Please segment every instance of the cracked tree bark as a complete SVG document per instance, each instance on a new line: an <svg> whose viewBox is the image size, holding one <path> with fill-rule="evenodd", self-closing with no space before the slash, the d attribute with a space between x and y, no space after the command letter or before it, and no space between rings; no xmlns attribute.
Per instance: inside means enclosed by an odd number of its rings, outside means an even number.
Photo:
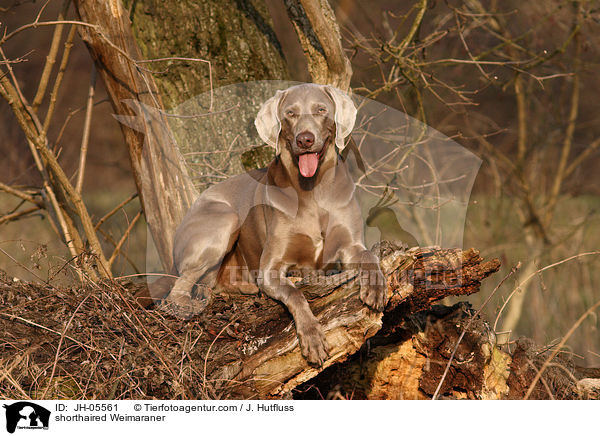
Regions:
<svg viewBox="0 0 600 436"><path fill-rule="evenodd" d="M308 63L308 68L313 82L323 84L330 84L345 91L349 88L352 71L350 62L343 50L340 31L333 11L327 0L285 0L285 4Z"/></svg>

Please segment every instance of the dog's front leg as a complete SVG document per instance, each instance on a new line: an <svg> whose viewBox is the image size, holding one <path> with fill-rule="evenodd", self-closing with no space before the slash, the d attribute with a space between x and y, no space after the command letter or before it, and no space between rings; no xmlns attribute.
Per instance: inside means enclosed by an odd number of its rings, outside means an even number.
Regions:
<svg viewBox="0 0 600 436"><path fill-rule="evenodd" d="M387 303L387 283L385 277L381 271L379 264L379 259L372 252L361 245L351 247L349 255L350 263L359 265L360 297L363 302L367 305L378 311L383 311Z"/></svg>
<svg viewBox="0 0 600 436"><path fill-rule="evenodd" d="M293 318L295 323L302 354L309 363L321 366L328 356L329 351L325 336L319 322L312 312L304 295L293 284L286 276L287 268L282 265L268 263L261 267L258 282L259 286L268 296L281 302L287 307Z"/></svg>
<svg viewBox="0 0 600 436"><path fill-rule="evenodd" d="M335 226L332 230L325 242L324 259L330 259L325 262L330 263L340 259L345 268L352 267L358 267L359 278L360 282L360 297L362 301L370 307L378 311L383 311L388 300L387 293L387 283L385 277L381 271L379 264L379 259L350 233L345 226Z"/></svg>

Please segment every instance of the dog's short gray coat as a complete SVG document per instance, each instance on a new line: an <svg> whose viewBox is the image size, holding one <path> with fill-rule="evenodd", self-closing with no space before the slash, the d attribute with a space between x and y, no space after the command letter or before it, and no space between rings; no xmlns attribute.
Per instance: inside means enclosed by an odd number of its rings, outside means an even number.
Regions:
<svg viewBox="0 0 600 436"><path fill-rule="evenodd" d="M244 292L250 292L258 286L265 294L283 303L293 315L302 352L309 362L321 365L328 355L328 347L321 326L311 310L304 296L289 279L288 272L293 269L325 270L338 263L345 265L358 265L361 271L361 299L375 310L382 310L387 300L385 280L379 268L378 259L364 245L363 224L358 204L354 196L354 186L347 169L336 150L344 148L344 139L353 128L356 110L349 96L332 87L312 84L302 84L280 92L263 104L254 123L262 139L277 149L277 155L267 168L231 178L208 189L197 199L177 229L174 244L174 265L179 277L166 301L184 313L193 313L195 304L191 291L197 282L219 289L239 288ZM306 153L317 153L306 157L319 158L316 173L310 177L303 177L299 169L300 156ZM243 271L257 271L256 280L248 280Z"/></svg>

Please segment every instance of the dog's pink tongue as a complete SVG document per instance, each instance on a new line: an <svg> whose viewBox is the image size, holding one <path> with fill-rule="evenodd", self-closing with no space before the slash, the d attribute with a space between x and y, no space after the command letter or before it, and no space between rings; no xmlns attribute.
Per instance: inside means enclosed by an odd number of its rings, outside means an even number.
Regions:
<svg viewBox="0 0 600 436"><path fill-rule="evenodd" d="M302 176L307 177L312 177L316 172L318 165L318 153L307 153L299 156L299 169Z"/></svg>

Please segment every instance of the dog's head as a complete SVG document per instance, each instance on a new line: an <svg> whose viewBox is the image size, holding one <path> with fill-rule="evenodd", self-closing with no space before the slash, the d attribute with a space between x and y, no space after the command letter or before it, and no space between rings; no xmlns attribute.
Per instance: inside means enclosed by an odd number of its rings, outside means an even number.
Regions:
<svg viewBox="0 0 600 436"><path fill-rule="evenodd" d="M276 149L277 154L287 153L303 178L313 178L324 160L335 158L335 150L328 145L334 143L340 152L345 146L344 141L354 126L356 115L356 109L351 99L343 92L329 85L303 84L279 91L262 105L255 120L255 125L260 136L265 142Z"/></svg>

